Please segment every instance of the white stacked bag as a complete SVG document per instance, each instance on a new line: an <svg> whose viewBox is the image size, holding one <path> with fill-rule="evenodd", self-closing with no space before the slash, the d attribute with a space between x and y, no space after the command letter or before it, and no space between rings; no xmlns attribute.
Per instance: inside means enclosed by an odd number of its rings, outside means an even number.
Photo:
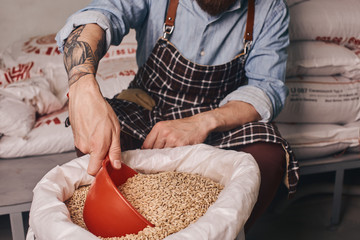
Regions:
<svg viewBox="0 0 360 240"><path fill-rule="evenodd" d="M16 41L0 53L0 158L11 158L47 154L59 153L74 150L73 136L71 128L65 128L65 121L68 115L67 104L68 80L63 61L63 55L59 52L55 39L55 33ZM104 97L112 98L117 93L127 87L137 71L136 56L137 44L135 38L135 31L131 31L119 46L111 46L108 52L100 62L97 77L100 88Z"/></svg>
<svg viewBox="0 0 360 240"><path fill-rule="evenodd" d="M348 150L356 151L359 147L360 115L360 60L359 56L360 50L360 23L357 18L360 11L360 0L287 0L290 13L290 24L289 29L291 42L288 51L288 57L286 77L286 84L289 89L289 94L283 110L275 120L278 127L283 137L288 140L296 156L299 160L326 156Z"/></svg>
<svg viewBox="0 0 360 240"><path fill-rule="evenodd" d="M199 174L220 183L225 187L214 204L210 206L206 213L196 221L184 229L165 238L169 240L193 240L245 239L244 232L244 225L251 213L253 207L257 200L260 183L260 173L255 160L251 155L246 153L219 149L208 145L200 144L175 148L144 150L134 150L123 152L122 157L123 162L138 172L148 174L167 171L175 171ZM99 238L77 225L71 222L68 210L64 202L73 195L75 189L81 186L90 184L94 180L86 171L90 155L86 155L54 168L46 174L33 190L34 195L30 212L29 228L26 239L30 240L39 239L43 240L56 239L78 240L83 239L95 240Z"/></svg>

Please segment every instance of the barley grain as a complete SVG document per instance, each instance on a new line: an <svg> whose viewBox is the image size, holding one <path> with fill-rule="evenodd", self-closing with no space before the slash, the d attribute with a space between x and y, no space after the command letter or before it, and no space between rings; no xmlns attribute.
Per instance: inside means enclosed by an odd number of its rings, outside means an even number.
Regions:
<svg viewBox="0 0 360 240"><path fill-rule="evenodd" d="M108 240L131 240L136 239L141 240L162 239L185 228L190 224L195 222L200 217L205 214L207 210L216 200L223 187L221 184L217 183L210 179L196 174L169 171L155 174L138 174L133 177L128 179L119 189L123 195L139 213L143 215L148 220L156 226L154 227L147 227L136 234L130 234L123 237L102 238ZM73 196L66 203L69 210L72 221L82 227L86 228L82 215L83 206L89 186L85 186L76 190Z"/></svg>

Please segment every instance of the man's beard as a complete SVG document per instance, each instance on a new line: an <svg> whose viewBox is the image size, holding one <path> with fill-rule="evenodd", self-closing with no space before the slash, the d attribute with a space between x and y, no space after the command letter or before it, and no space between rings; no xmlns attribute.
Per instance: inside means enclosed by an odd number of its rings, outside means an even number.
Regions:
<svg viewBox="0 0 360 240"><path fill-rule="evenodd" d="M237 0L196 0L201 9L213 16L215 16L229 9L236 1Z"/></svg>

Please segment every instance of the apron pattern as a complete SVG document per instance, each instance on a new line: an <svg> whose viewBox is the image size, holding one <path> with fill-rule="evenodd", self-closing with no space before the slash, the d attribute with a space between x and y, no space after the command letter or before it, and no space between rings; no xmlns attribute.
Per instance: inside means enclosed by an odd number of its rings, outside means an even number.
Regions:
<svg viewBox="0 0 360 240"><path fill-rule="evenodd" d="M146 62L138 71L134 79L130 84L128 88L139 88L146 92L155 102L155 106L151 111L130 101L115 98L107 100L117 115L123 132L143 141L156 123L160 121L184 118L219 107L220 101L228 94L247 82L244 68L248 51L244 52L225 64L210 66L196 64L183 56L170 41L164 38L160 38ZM288 160L287 178L289 194L295 193L299 177L298 170L298 164L288 143L281 136L275 125L271 123L251 122L229 131L211 133L205 141L206 144L221 148L231 148L261 141L266 142L281 144L287 152Z"/></svg>

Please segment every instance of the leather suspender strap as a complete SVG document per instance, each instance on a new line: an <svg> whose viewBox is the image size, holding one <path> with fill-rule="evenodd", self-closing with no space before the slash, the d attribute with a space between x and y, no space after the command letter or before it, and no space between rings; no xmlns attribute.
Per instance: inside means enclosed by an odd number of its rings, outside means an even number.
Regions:
<svg viewBox="0 0 360 240"><path fill-rule="evenodd" d="M163 28L164 34L164 38L168 39L172 32L174 28L174 24L176 15L177 8L178 6L179 0L170 0L170 3L167 12L167 14Z"/></svg>
<svg viewBox="0 0 360 240"><path fill-rule="evenodd" d="M251 42L253 39L253 27L254 23L255 7L255 0L248 0L248 7L247 18L247 22L244 37L244 41L247 42Z"/></svg>
<svg viewBox="0 0 360 240"><path fill-rule="evenodd" d="M168 7L167 15L165 21L165 25L168 26L174 26L175 19L176 15L177 8L178 6L179 0L170 0L169 9Z"/></svg>

